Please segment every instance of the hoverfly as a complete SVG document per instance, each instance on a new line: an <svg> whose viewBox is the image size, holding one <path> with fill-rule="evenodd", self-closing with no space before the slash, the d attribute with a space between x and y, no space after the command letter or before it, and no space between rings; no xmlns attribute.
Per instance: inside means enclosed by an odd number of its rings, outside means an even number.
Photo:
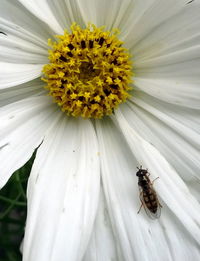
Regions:
<svg viewBox="0 0 200 261"><path fill-rule="evenodd" d="M139 169L137 166L138 170L136 174L136 175L138 178L138 183L140 194L141 205L138 211L138 214L143 206L145 210L145 211L150 218L153 219L159 218L161 213L161 208L162 206L159 201L155 189L154 191L153 185L154 181L159 178L158 177L152 181L149 179L150 173L148 173L148 170L142 169L142 167L141 165Z"/></svg>

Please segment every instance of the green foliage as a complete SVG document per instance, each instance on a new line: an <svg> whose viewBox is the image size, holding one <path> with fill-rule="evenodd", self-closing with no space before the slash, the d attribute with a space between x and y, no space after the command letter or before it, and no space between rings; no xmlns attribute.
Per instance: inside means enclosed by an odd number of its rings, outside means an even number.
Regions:
<svg viewBox="0 0 200 261"><path fill-rule="evenodd" d="M27 203L26 202L26 191L27 183L30 171L35 157L35 152L31 159L21 168L15 172L7 183L4 187L0 192L0 261L21 261L22 259L21 255L19 250L21 242L23 238L26 218L26 211L27 213L26 207Z"/></svg>

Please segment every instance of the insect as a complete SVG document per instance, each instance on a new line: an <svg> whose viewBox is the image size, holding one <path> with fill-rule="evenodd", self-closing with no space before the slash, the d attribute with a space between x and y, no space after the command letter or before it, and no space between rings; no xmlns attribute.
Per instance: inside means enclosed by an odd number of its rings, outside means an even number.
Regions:
<svg viewBox="0 0 200 261"><path fill-rule="evenodd" d="M148 173L148 170L142 168L142 166L141 165L139 169L137 166L138 171L137 171L136 175L138 178L138 183L140 194L141 205L138 211L138 214L143 206L145 210L145 211L150 218L153 219L159 218L161 213L161 208L162 206L159 201L155 189L154 191L153 185L154 181L159 178L158 177L152 181L149 179L150 173Z"/></svg>

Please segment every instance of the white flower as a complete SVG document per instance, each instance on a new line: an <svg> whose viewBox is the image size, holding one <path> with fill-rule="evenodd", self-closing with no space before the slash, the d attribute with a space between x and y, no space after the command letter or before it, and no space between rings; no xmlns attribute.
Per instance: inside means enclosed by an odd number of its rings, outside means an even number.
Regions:
<svg viewBox="0 0 200 261"><path fill-rule="evenodd" d="M200 208L199 204L200 146L200 43L200 1L176 0L61 0L56 1L50 0L1 0L0 17L0 101L1 105L0 116L0 187L4 185L15 170L25 164L35 150L39 146L30 176L28 187L28 213L23 251L23 261L134 261L159 261L200 260L198 244L200 240ZM121 32L120 37L133 56L134 86L131 97L110 116L97 120L68 117L57 107L47 95L40 78L43 65L48 63L47 40L57 34L63 34L64 28L69 30L73 21L84 27L89 21L97 26L105 25L107 30L119 28ZM137 214L140 204L136 173L136 167L141 165L149 170L151 180L159 176L154 185L163 206L161 217L156 220L149 219L144 210Z"/></svg>

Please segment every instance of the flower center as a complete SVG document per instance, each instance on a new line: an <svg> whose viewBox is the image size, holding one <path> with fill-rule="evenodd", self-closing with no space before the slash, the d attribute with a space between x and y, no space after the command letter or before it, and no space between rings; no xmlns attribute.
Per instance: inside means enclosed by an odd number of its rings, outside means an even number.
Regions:
<svg viewBox="0 0 200 261"><path fill-rule="evenodd" d="M63 35L59 35L56 42L48 41L51 48L49 51L49 57L50 63L44 66L43 70L44 76L42 79L48 84L45 87L58 105L69 115L76 116L81 116L85 118L101 118L105 115L111 114L115 108L129 97L129 93L131 80L131 66L130 57L126 49L122 47L123 42L119 41L117 37L117 33L113 33L109 32L90 24L85 29L81 29L78 25L74 24L71 27L71 33L65 31Z"/></svg>

